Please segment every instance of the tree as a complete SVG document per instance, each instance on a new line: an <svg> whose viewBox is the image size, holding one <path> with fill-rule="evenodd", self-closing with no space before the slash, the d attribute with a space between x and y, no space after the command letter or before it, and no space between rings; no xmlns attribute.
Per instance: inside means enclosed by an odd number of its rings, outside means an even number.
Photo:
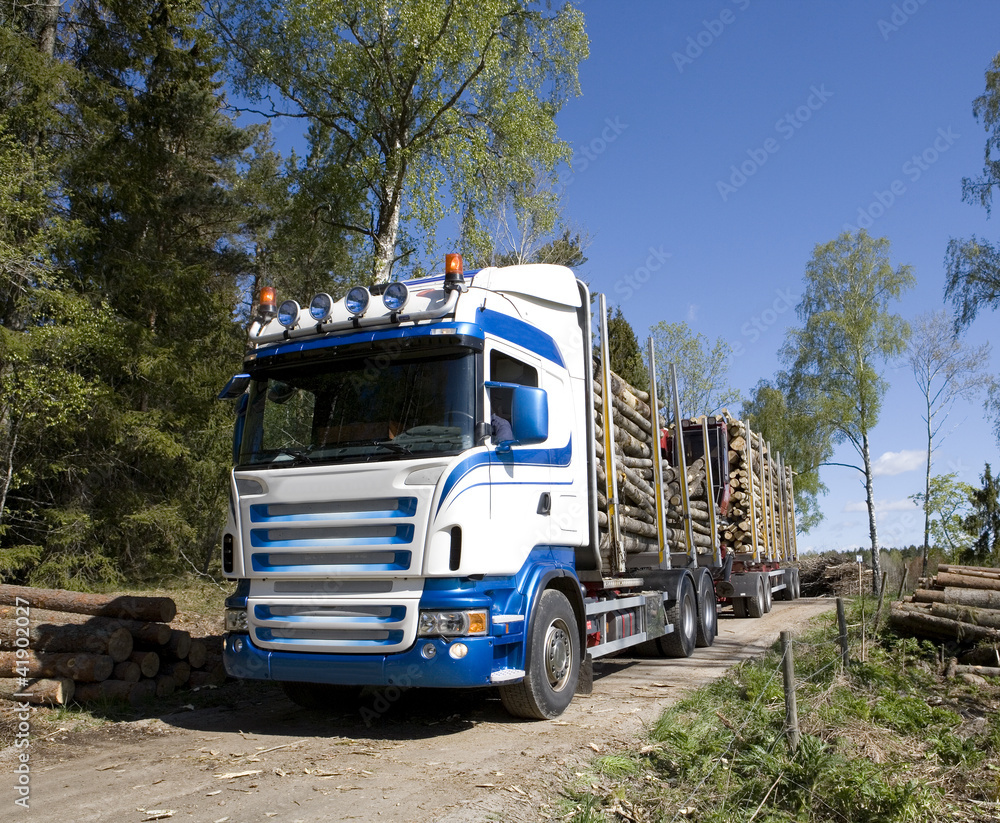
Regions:
<svg viewBox="0 0 1000 823"><path fill-rule="evenodd" d="M645 390L649 385L649 376L642 353L633 329L623 314L620 307L616 306L613 315L609 310L608 327L608 342L611 369L629 383L637 388Z"/></svg>
<svg viewBox="0 0 1000 823"><path fill-rule="evenodd" d="M754 388L750 398L743 402L740 417L748 422L753 432L759 432L784 459L786 465L794 470L794 494L797 531L806 533L822 521L823 517L817 498L827 490L820 478L819 468L831 457L833 449L830 436L819 433L815 416L788 394L788 374L780 371L773 382L761 379Z"/></svg>
<svg viewBox="0 0 1000 823"><path fill-rule="evenodd" d="M995 566L1000 558L1000 479L992 476L990 464L986 462L984 472L981 476L982 488L973 490L970 494L971 512L963 521L963 528L975 538L969 548L963 553L962 560L971 564Z"/></svg>
<svg viewBox="0 0 1000 823"><path fill-rule="evenodd" d="M885 238L873 239L863 230L856 234L845 232L836 239L817 247L806 268L804 295L796 310L803 328L790 330L782 353L788 365L791 391L815 413L820 432L830 432L834 442L849 442L861 459L863 465L843 464L862 473L869 519L874 587L877 594L881 580L870 440L870 432L876 426L887 386L882 371L886 363L904 352L910 329L904 320L892 311L892 305L915 281L909 266L892 267L889 260L889 241Z"/></svg>
<svg viewBox="0 0 1000 823"><path fill-rule="evenodd" d="M556 164L569 158L568 145L556 139L555 116L569 96L578 93L577 65L588 54L582 14L568 3L556 12L545 12L541 3L524 0L442 0L393 4L346 1L212 0L210 10L238 66L235 81L253 99L269 102L273 91L282 97L290 115L307 120L310 162L325 181L330 225L368 241L371 279L384 282L419 239L431 244L447 198L462 213L465 233L475 235L484 215L509 184L524 185L540 172L552 177ZM272 116L282 113L272 104L264 112Z"/></svg>
<svg viewBox="0 0 1000 823"><path fill-rule="evenodd" d="M911 495L910 499L930 513L929 534L933 545L945 550L950 557L960 560L971 546L975 536L965 530L964 521L969 514L971 496L975 489L968 484L958 481L956 472L932 477L926 491ZM920 555L926 560L926 552L922 546Z"/></svg>
<svg viewBox="0 0 1000 823"><path fill-rule="evenodd" d="M741 401L739 392L729 387L727 378L732 352L730 345L720 336L713 345L702 333L694 334L686 323L671 323L660 321L651 328L657 360L657 384L660 395L661 407L665 408L670 389L669 362L676 365L681 414L693 417L716 413L724 407Z"/></svg>
<svg viewBox="0 0 1000 823"><path fill-rule="evenodd" d="M931 475L933 451L947 436L942 431L954 403L960 398L972 400L990 380L984 373L990 362L990 347L989 343L976 347L963 344L943 310L934 313L921 315L914 323L907 353L907 358L924 400L923 418L926 425L926 454L924 508L923 572L926 576L929 545L931 513Z"/></svg>
<svg viewBox="0 0 1000 823"><path fill-rule="evenodd" d="M1000 247L974 236L967 240L950 239L947 250L945 298L953 303L956 330L971 325L983 304L995 310L1000 304ZM977 178L963 178L962 185L963 202L978 203L990 214L994 187L1000 186L1000 53L997 53L985 74L986 90L973 102L973 113L977 120L981 118L987 133L983 173Z"/></svg>

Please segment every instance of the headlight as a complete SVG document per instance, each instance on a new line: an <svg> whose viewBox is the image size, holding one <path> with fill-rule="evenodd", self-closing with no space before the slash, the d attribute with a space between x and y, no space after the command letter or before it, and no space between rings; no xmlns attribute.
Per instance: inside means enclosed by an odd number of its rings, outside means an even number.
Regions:
<svg viewBox="0 0 1000 823"><path fill-rule="evenodd" d="M487 614L485 610L478 611L420 611L418 633L422 636L481 636L487 633Z"/></svg>
<svg viewBox="0 0 1000 823"><path fill-rule="evenodd" d="M398 311L405 307L409 296L408 289L404 283L396 281L387 286L382 297L383 303L388 310L393 311Z"/></svg>
<svg viewBox="0 0 1000 823"><path fill-rule="evenodd" d="M330 316L332 309L333 301L330 295L326 293L318 293L312 299L309 309L310 314L313 319L319 322L325 321Z"/></svg>
<svg viewBox="0 0 1000 823"><path fill-rule="evenodd" d="M358 286L351 288L345 299L345 305L350 315L359 316L363 315L367 308L370 300L370 294L365 287Z"/></svg>
<svg viewBox="0 0 1000 823"><path fill-rule="evenodd" d="M225 612L225 628L226 632L235 633L248 633L247 609L227 609Z"/></svg>
<svg viewBox="0 0 1000 823"><path fill-rule="evenodd" d="M292 328L297 322L300 308L298 303L293 300L286 300L279 306L277 315L279 323L286 328Z"/></svg>

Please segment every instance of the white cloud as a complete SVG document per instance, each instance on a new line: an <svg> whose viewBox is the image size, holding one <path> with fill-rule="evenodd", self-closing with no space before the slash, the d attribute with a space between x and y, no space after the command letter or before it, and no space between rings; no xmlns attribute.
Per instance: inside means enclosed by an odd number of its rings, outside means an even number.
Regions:
<svg viewBox="0 0 1000 823"><path fill-rule="evenodd" d="M908 498L898 500L886 501L876 500L876 512L880 513L896 511L911 511L918 506L916 503ZM844 508L844 512L867 512L867 504L862 501L855 501L847 504Z"/></svg>
<svg viewBox="0 0 1000 823"><path fill-rule="evenodd" d="M689 304L686 320L689 323L696 323L698 319L699 313L699 304Z"/></svg>
<svg viewBox="0 0 1000 823"><path fill-rule="evenodd" d="M885 452L873 463L872 472L874 476L891 476L915 470L924 466L926 458L926 452L917 450L903 450L898 452Z"/></svg>

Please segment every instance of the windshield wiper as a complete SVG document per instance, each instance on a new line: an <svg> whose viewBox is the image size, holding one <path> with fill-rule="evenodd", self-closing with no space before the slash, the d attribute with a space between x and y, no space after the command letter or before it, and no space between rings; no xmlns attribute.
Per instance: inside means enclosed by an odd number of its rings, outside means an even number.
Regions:
<svg viewBox="0 0 1000 823"><path fill-rule="evenodd" d="M297 449L286 447L274 449L275 455L270 462L274 463L280 456L289 456L293 458L290 465L296 465L306 463L310 464L315 462L307 449Z"/></svg>
<svg viewBox="0 0 1000 823"><path fill-rule="evenodd" d="M373 441L372 445L376 447L380 447L388 449L396 453L405 454L412 454L412 450L404 445L388 441Z"/></svg>

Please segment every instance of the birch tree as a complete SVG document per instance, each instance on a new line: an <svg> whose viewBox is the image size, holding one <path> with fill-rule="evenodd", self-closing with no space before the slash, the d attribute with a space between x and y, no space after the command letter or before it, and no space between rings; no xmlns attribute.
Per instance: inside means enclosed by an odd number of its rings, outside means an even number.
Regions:
<svg viewBox="0 0 1000 823"><path fill-rule="evenodd" d="M235 60L237 85L266 116L290 115L308 124L309 161L327 182L330 225L368 241L371 280L384 282L421 241L433 246L435 231L449 206L461 213L464 235L483 235L482 220L492 214L494 201L505 186L528 183L536 173L553 176L557 162L569 160L570 148L556 137L555 116L569 97L578 93L577 65L588 54L582 14L569 3L550 13L546 4L524 0L346 0L334 4L324 0L213 0L209 8Z"/></svg>
<svg viewBox="0 0 1000 823"><path fill-rule="evenodd" d="M926 576L929 548L933 497L931 489L933 451L949 434L944 428L955 402L959 399L972 400L989 382L989 376L985 373L990 361L990 345L971 346L964 343L956 333L945 312L941 311L922 315L915 320L907 353L907 359L924 401L923 419L926 425L926 451L925 488L922 500L924 512L923 572Z"/></svg>
<svg viewBox="0 0 1000 823"><path fill-rule="evenodd" d="M881 578L870 436L879 419L882 403L888 384L883 373L887 362L904 354L910 328L903 318L893 312L893 305L915 281L909 265L891 266L888 238L874 239L863 230L856 234L845 232L833 241L817 246L806 268L804 295L796 310L803 327L789 331L783 350L793 391L800 394L814 411L820 430L829 429L835 443L850 443L862 464L844 464L862 474L869 520L874 590L879 591Z"/></svg>

